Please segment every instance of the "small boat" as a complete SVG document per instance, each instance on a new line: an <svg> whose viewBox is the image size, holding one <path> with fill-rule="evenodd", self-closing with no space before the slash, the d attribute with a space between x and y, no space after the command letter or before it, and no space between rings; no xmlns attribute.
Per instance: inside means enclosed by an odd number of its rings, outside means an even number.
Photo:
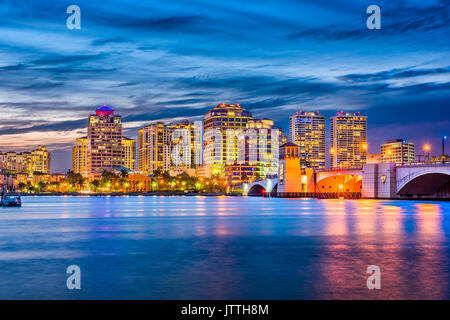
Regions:
<svg viewBox="0 0 450 320"><path fill-rule="evenodd" d="M16 207L20 207L22 204L21 196L19 193L15 192L9 192L5 194L4 194L0 202L0 206L7 207L15 206Z"/></svg>

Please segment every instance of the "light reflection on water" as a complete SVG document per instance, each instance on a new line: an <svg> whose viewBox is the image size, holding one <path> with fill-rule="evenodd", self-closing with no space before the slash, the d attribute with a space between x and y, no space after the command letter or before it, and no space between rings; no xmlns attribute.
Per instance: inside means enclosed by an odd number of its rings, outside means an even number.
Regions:
<svg viewBox="0 0 450 320"><path fill-rule="evenodd" d="M449 236L450 232L450 202L390 201L368 200L336 200L218 197L142 197L25 197L23 208L0 208L0 298L121 299L257 299L446 298L450 298ZM76 292L67 290L65 286L67 265L78 264L82 270L82 291ZM365 268L373 264L380 266L382 275L382 290L367 290Z"/></svg>

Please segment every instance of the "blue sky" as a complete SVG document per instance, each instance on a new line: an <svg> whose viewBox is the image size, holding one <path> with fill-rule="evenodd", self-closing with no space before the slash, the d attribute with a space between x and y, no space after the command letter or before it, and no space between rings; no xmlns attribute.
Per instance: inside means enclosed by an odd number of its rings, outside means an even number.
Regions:
<svg viewBox="0 0 450 320"><path fill-rule="evenodd" d="M38 144L44 144L52 151L52 171L65 172L71 165L71 147L76 137L85 135L88 114L103 104L111 105L122 115L127 136L136 137L138 128L156 120L180 119L200 120L207 110L219 103L239 103L258 117L271 118L288 133L288 116L299 110L313 110L332 117L339 110L358 111L368 116L368 138L370 152L377 152L384 139L402 138L415 142L418 150L426 143L430 143L437 154L440 149L440 136L450 133L450 84L449 25L450 1L377 1L351 0L264 1L260 0L232 1L105 1L24 1L2 0L0 7L0 151L32 149ZM375 3L381 7L382 30L366 29L366 7ZM67 30L66 25L66 7L76 3L81 9L81 30Z"/></svg>

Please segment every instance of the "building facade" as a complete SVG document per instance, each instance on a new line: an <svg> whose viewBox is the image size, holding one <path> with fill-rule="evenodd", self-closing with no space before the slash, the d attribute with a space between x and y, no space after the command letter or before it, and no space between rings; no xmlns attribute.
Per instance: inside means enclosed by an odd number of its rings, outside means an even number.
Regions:
<svg viewBox="0 0 450 320"><path fill-rule="evenodd" d="M89 176L88 175L88 169L87 165L88 161L87 162L88 154L88 141L87 137L77 138L76 141L74 148L73 146L72 157L72 170L76 173L82 174L85 177Z"/></svg>
<svg viewBox="0 0 450 320"><path fill-rule="evenodd" d="M237 138L237 153L236 160L232 162L228 161L225 165L225 173L230 185L236 185L256 179L276 176L278 174L279 154L279 147L283 142L284 138L281 128L274 126L273 120L263 119L249 119L245 128Z"/></svg>
<svg viewBox="0 0 450 320"><path fill-rule="evenodd" d="M350 113L338 112L337 116L331 117L331 147L330 151L332 167L346 168L355 167L359 167L366 163L367 149L367 117L359 114L361 113Z"/></svg>
<svg viewBox="0 0 450 320"><path fill-rule="evenodd" d="M201 165L202 161L202 139L203 133L202 128L202 124L199 122L190 123L189 121L183 121L176 124L165 124L161 122L154 123L140 129L138 133L138 171L147 174L153 174L156 170L169 172L174 171L178 172L185 169L194 169Z"/></svg>
<svg viewBox="0 0 450 320"><path fill-rule="evenodd" d="M413 163L415 162L415 144L411 142L407 142L406 140L402 139L395 139L391 140L387 140L384 144L381 145L381 163L394 163L398 164Z"/></svg>
<svg viewBox="0 0 450 320"><path fill-rule="evenodd" d="M295 143L289 142L280 146L280 162L279 167L278 178L277 193L281 194L290 193L297 193L302 191L301 175L301 171L299 157L299 148Z"/></svg>
<svg viewBox="0 0 450 320"><path fill-rule="evenodd" d="M138 171L147 174L153 174L153 172L157 170L162 171L170 171L170 144L172 131L162 122L157 123L151 124L139 130L138 135Z"/></svg>
<svg viewBox="0 0 450 320"><path fill-rule="evenodd" d="M237 137L243 130L247 128L247 122L253 118L251 113L243 108L238 104L233 105L227 104L220 104L215 107L206 113L203 123L204 124L203 153L203 164L217 167L219 171L223 170L225 164L233 164L237 159L238 146L237 145Z"/></svg>
<svg viewBox="0 0 450 320"><path fill-rule="evenodd" d="M31 162L29 165L28 171L33 172L38 172L46 174L50 174L50 154L46 149L44 146L39 145L36 150L31 151Z"/></svg>
<svg viewBox="0 0 450 320"><path fill-rule="evenodd" d="M50 174L50 154L45 147L39 145L36 149L29 152L19 152L21 153L14 152L0 153L0 170L4 169L17 172L21 171L31 173L37 172L45 174Z"/></svg>
<svg viewBox="0 0 450 320"><path fill-rule="evenodd" d="M103 171L113 171L123 166L122 130L122 126L121 115L114 115L114 109L105 105L96 109L96 113L93 115L89 115L88 134L87 133L88 143L88 155L87 159L88 173L90 177L95 178L100 177Z"/></svg>
<svg viewBox="0 0 450 320"><path fill-rule="evenodd" d="M123 159L123 167L127 168L132 171L136 171L136 141L132 139L126 137L122 137Z"/></svg>
<svg viewBox="0 0 450 320"><path fill-rule="evenodd" d="M324 168L326 164L325 141L325 116L321 115L317 112L305 112L301 111L290 117L290 141L298 145L300 149L300 164L301 168Z"/></svg>
<svg viewBox="0 0 450 320"><path fill-rule="evenodd" d="M203 150L203 127L202 122L197 122L191 123L186 120L176 124L169 124L172 134L171 139L171 163L172 169L180 168L182 169L186 168L190 169L194 169L198 167L202 164Z"/></svg>
<svg viewBox="0 0 450 320"><path fill-rule="evenodd" d="M96 113L89 115L89 120L87 133L87 137L78 138L73 149L72 158L72 169L73 171L91 179L95 179L99 178L104 170L109 171L114 171L124 167L134 171L136 160L135 150L136 150L135 140L127 138L122 136L122 126L121 115L114 115L114 109L105 105L96 109Z"/></svg>

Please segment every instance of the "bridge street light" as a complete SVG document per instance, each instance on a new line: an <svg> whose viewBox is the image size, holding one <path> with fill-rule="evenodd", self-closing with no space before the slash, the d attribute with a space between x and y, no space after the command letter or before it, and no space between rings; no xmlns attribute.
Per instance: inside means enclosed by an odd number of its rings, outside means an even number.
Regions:
<svg viewBox="0 0 450 320"><path fill-rule="evenodd" d="M390 164L392 162L392 158L391 157L392 151L391 150L387 150L388 160Z"/></svg>
<svg viewBox="0 0 450 320"><path fill-rule="evenodd" d="M448 138L448 136L444 135L442 138L442 164L445 164L445 142Z"/></svg>
<svg viewBox="0 0 450 320"><path fill-rule="evenodd" d="M426 144L425 146L424 144L424 149L427 153L428 162L430 159L430 149L431 149L430 145Z"/></svg>
<svg viewBox="0 0 450 320"><path fill-rule="evenodd" d="M334 164L333 163L333 157L335 153L335 148L332 147L330 150L331 162L331 166L332 168Z"/></svg>

